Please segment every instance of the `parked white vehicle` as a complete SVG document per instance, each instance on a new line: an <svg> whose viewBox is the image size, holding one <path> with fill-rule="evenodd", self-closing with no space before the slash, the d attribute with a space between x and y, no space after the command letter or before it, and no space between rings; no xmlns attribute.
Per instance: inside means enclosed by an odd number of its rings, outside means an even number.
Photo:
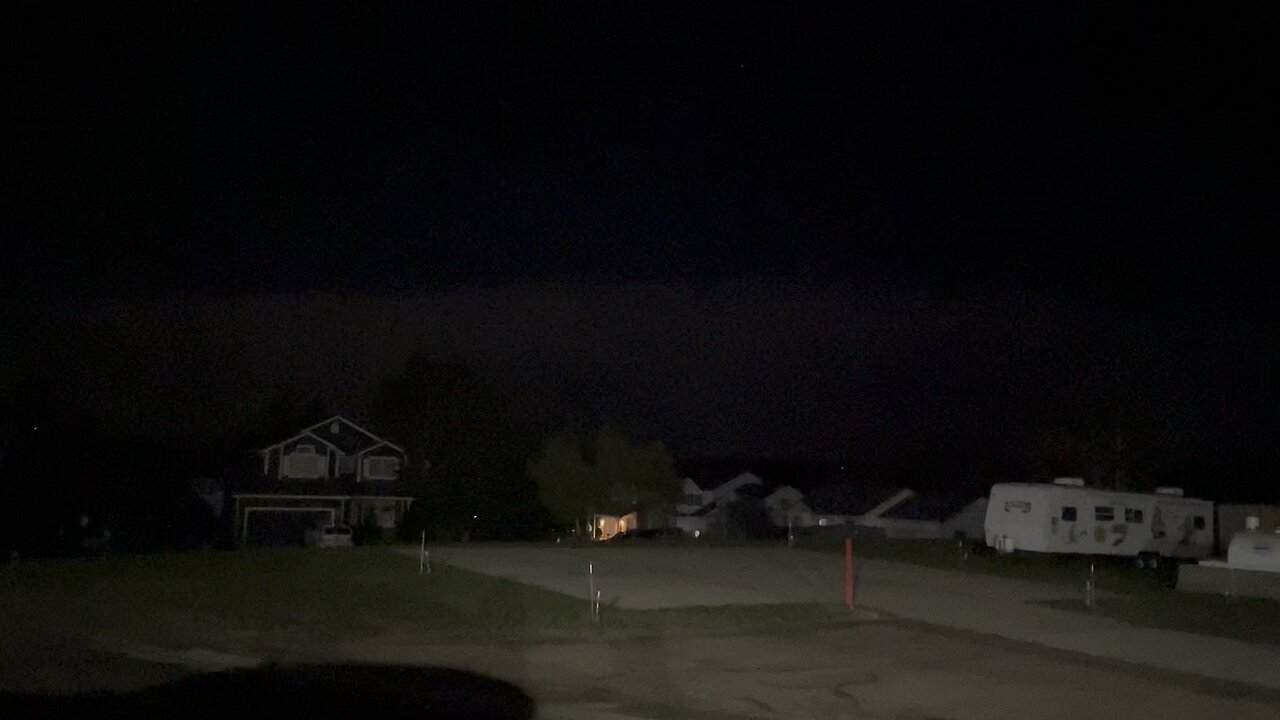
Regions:
<svg viewBox="0 0 1280 720"><path fill-rule="evenodd" d="M984 526L987 545L1001 552L1025 551L1046 553L1129 556L1137 558L1140 565L1156 565L1160 558L1203 558L1212 554L1214 543L1213 504L1208 501L1182 497L1181 489L1162 488L1151 494L1120 492L1085 487L1080 479L1062 478L1050 483L1003 483L994 485L991 490Z"/></svg>
<svg viewBox="0 0 1280 720"><path fill-rule="evenodd" d="M346 547L353 547L352 532L351 526L341 525L331 525L324 528L307 531L306 538L308 545L321 548Z"/></svg>

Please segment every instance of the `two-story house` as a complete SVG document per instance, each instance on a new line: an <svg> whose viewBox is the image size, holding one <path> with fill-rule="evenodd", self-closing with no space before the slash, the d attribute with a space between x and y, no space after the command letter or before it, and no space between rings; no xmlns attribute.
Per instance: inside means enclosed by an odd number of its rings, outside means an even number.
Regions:
<svg viewBox="0 0 1280 720"><path fill-rule="evenodd" d="M375 526L390 535L400 523L414 498L392 494L407 459L403 448L338 415L303 429L285 440L258 450L261 473L242 491L233 494L233 530L238 544L299 544L308 531L334 525Z"/></svg>

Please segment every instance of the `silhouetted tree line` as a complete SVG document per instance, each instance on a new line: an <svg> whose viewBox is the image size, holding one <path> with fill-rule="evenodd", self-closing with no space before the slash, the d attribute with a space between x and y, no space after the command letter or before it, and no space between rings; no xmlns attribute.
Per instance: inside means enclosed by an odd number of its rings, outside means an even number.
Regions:
<svg viewBox="0 0 1280 720"><path fill-rule="evenodd" d="M555 521L572 524L594 511L665 502L677 488L669 450L613 429L574 432L521 415L537 398L515 398L454 361L415 355L398 371L376 383L359 406L336 408L324 398L281 390L233 431L212 437L107 434L103 420L84 414L82 399L93 388L64 381L55 368L19 380L0 402L0 548L40 554L110 550L145 551L213 547L226 541L226 514L221 519L192 493L191 480L203 476L224 479L228 493L260 470L253 452L339 410L407 448L410 458L398 491L420 498L402 530L409 537L426 530L433 539L521 539L538 537ZM1065 380L1054 398L1026 398L999 384L999 368L981 376L991 385L969 384L925 363L913 368L869 363L857 393L867 415L902 433L895 454L872 463L876 482L924 489L982 493L992 481L1078 475L1097 485L1141 490L1172 483L1208 499L1274 501L1276 497L1230 490L1221 478L1267 476L1280 462L1274 455L1235 453L1236 447L1206 447L1173 400L1139 389L1139 382L1098 363L1099 371L1081 377L1047 365L1044 372ZM758 521L745 510L741 525Z"/></svg>

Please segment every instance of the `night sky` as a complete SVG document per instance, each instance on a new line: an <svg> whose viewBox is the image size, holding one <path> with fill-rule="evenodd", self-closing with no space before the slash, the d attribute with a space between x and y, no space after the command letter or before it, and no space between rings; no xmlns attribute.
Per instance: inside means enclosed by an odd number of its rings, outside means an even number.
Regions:
<svg viewBox="0 0 1280 720"><path fill-rule="evenodd" d="M415 351L462 359L502 386L539 389L535 412L568 421L614 419L667 442L680 453L745 453L895 462L914 456L1014 456L1037 433L1102 397L1142 415L1175 454L1214 469L1214 481L1274 496L1277 456L1275 233L1277 225L1273 44L1260 17L1171 13L1163 6L890 3L821 15L790 4L763 11L690 4L520 3L243 4L55 8L41 3L5 24L3 169L5 390L51 376L94 416L123 430L203 432L232 425L281 385L316 388L342 406Z"/></svg>

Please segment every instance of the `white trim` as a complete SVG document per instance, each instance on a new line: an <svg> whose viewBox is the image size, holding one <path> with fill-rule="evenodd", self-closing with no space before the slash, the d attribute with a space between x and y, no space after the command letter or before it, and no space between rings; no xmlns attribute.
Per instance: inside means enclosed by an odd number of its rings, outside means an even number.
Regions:
<svg viewBox="0 0 1280 720"><path fill-rule="evenodd" d="M909 489L901 489L890 497L862 515L861 518L865 519L878 518L885 513L906 501L914 497L915 493Z"/></svg>
<svg viewBox="0 0 1280 720"><path fill-rule="evenodd" d="M354 454L358 457L369 451L382 447L384 445L391 447L403 454L407 454L403 448L396 444L382 439L378 444L372 445L365 449Z"/></svg>
<svg viewBox="0 0 1280 720"><path fill-rule="evenodd" d="M308 435L332 449L342 452L340 448L326 440L313 434L310 428L276 444L271 445L258 450L259 453L265 453L275 448L279 447L283 452L283 446L289 443Z"/></svg>
<svg viewBox="0 0 1280 720"><path fill-rule="evenodd" d="M371 439L377 441L373 447L384 443L390 445L403 453L404 449L395 444L376 435L341 415L336 415L307 428L307 432L313 432L317 428L333 422L339 420L354 428Z"/></svg>

